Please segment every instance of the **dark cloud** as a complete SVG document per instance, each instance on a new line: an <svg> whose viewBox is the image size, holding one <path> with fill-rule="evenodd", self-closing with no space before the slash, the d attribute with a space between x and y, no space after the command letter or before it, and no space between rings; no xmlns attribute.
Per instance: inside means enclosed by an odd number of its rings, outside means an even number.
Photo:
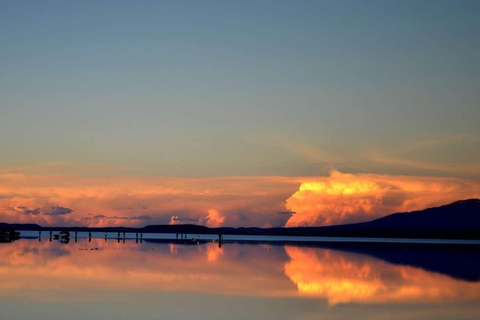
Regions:
<svg viewBox="0 0 480 320"><path fill-rule="evenodd" d="M63 207L59 207L56 206L54 207L43 208L41 212L45 215L57 216L58 215L64 215L72 213L73 211L72 209Z"/></svg>
<svg viewBox="0 0 480 320"><path fill-rule="evenodd" d="M247 222L251 220L250 219L247 215L241 213L237 213L238 220L243 222Z"/></svg>
<svg viewBox="0 0 480 320"><path fill-rule="evenodd" d="M151 217L147 215L135 216L131 217L121 216L112 216L100 215L96 215L91 218L84 218L85 220L96 219L108 219L127 220L150 220L151 218Z"/></svg>
<svg viewBox="0 0 480 320"><path fill-rule="evenodd" d="M110 217L109 218L113 219L130 220L147 220L151 219L151 217L146 215L142 215L140 216L126 217L122 216L120 217L116 216Z"/></svg>
<svg viewBox="0 0 480 320"><path fill-rule="evenodd" d="M146 215L143 215L139 216L132 217L129 219L136 220L150 220L151 218L150 216Z"/></svg>
<svg viewBox="0 0 480 320"><path fill-rule="evenodd" d="M188 217L172 216L170 222L170 224L177 224L194 223L198 223L199 221L199 219L192 218Z"/></svg>
<svg viewBox="0 0 480 320"><path fill-rule="evenodd" d="M36 215L40 214L41 209L40 208L30 209L24 206L21 206L16 208L21 209L21 213L24 214L32 215Z"/></svg>

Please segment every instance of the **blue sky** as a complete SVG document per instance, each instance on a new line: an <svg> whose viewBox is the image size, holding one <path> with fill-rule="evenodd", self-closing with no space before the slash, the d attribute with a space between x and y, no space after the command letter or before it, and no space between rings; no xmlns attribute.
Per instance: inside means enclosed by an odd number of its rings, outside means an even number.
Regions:
<svg viewBox="0 0 480 320"><path fill-rule="evenodd" d="M29 172L63 172L64 164L86 175L93 166L102 167L93 174L190 176L273 175L306 176L323 175L332 168L350 172L480 178L480 130L477 122L480 117L480 3L476 1L44 1L3 1L0 11L0 169L9 173L22 167Z"/></svg>

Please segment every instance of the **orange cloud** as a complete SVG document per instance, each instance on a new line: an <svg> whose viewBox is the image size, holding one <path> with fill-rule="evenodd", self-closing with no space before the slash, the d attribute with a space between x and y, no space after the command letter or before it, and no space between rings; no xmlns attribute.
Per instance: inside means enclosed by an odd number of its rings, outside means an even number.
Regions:
<svg viewBox="0 0 480 320"><path fill-rule="evenodd" d="M150 224L203 224L209 226L255 227L308 226L363 221L400 211L409 211L447 203L462 199L480 196L480 183L463 179L357 174L345 174L335 171L328 177L214 177L192 178L150 177L88 177L66 176L32 176L21 174L0 174L0 221L14 223L37 223L41 225L84 225L93 227L112 226L142 226ZM277 213L286 211L297 212L292 216Z"/></svg>
<svg viewBox="0 0 480 320"><path fill-rule="evenodd" d="M286 227L329 225L365 221L381 217L391 213L418 210L433 206L443 205L461 199L480 197L480 183L463 179L447 178L417 177L363 174L345 174L334 170L329 177L312 179L301 184L298 190L286 202L286 208L296 213L286 223Z"/></svg>
<svg viewBox="0 0 480 320"><path fill-rule="evenodd" d="M208 214L206 218L205 219L201 219L200 221L204 221L204 225L205 224L209 227L215 228L218 227L222 226L225 220L225 217L219 214L218 210L213 209L209 209L211 210L208 210Z"/></svg>
<svg viewBox="0 0 480 320"><path fill-rule="evenodd" d="M277 212L284 210L284 202L295 190L300 182L297 178L279 177L215 177L193 178L149 177L88 177L66 176L31 176L20 174L0 174L0 221L15 223L37 223L43 225L85 225L93 227L110 226L142 226L147 224L202 223L209 226L257 226L269 223L275 226L283 226L287 217L278 215Z"/></svg>

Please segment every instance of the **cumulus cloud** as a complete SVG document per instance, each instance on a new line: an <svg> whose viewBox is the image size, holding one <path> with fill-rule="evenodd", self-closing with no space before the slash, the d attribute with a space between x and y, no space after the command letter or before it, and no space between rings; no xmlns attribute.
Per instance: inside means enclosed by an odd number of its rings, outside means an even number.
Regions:
<svg viewBox="0 0 480 320"><path fill-rule="evenodd" d="M200 223L206 225L206 226L214 228L222 226L225 221L225 216L221 215L218 210L213 209L209 209L211 210L208 210L208 215L204 218L200 219Z"/></svg>
<svg viewBox="0 0 480 320"><path fill-rule="evenodd" d="M346 174L336 171L332 171L329 177L321 178L302 183L299 188L286 202L287 209L297 213L290 217L286 224L286 227L333 225L331 224L351 223L370 220L396 212L419 210L428 207L441 205L461 199L480 197L480 184L475 182L461 179L381 175L359 174Z"/></svg>

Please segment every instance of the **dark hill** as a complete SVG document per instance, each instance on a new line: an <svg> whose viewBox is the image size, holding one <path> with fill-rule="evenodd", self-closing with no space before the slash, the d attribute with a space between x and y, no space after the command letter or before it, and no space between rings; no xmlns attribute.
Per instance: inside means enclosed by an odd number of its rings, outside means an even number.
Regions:
<svg viewBox="0 0 480 320"><path fill-rule="evenodd" d="M43 228L37 224L15 224L1 223L0 221L0 229L7 229L26 230L39 230Z"/></svg>
<svg viewBox="0 0 480 320"><path fill-rule="evenodd" d="M379 237L419 238L476 239L480 239L480 199L470 199L456 202L446 205L413 212L397 213L381 218L372 221L354 224L325 227L321 233L328 234L343 234L346 236Z"/></svg>
<svg viewBox="0 0 480 320"><path fill-rule="evenodd" d="M430 228L453 229L463 229L480 228L480 199L471 199L454 202L450 204L418 211L400 213L396 213L379 219L364 223L361 225L373 227L391 227L414 228Z"/></svg>

